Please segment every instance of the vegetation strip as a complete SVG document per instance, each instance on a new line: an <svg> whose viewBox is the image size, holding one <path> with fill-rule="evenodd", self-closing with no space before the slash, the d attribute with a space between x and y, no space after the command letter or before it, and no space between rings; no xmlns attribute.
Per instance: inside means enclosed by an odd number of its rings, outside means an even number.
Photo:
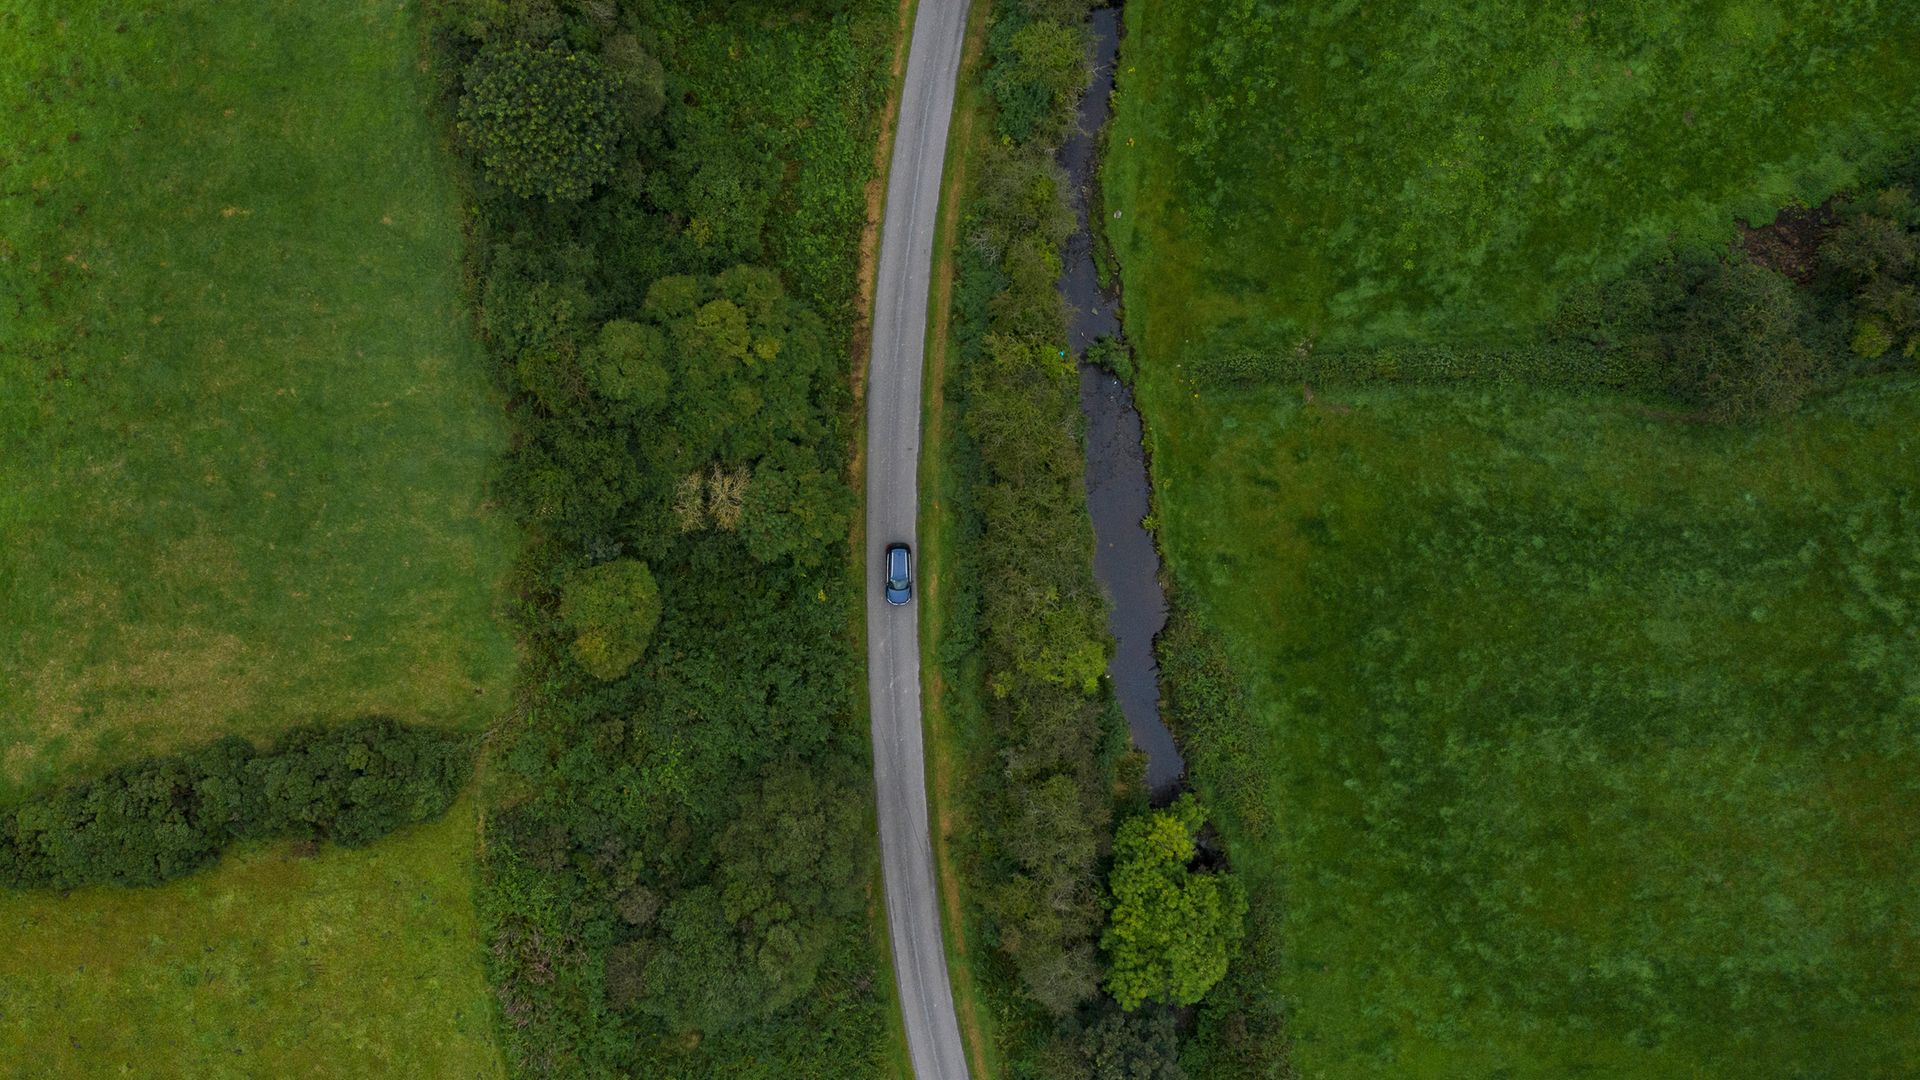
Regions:
<svg viewBox="0 0 1920 1080"><path fill-rule="evenodd" d="M444 5L435 36L446 113L476 164L471 269L482 331L509 398L516 445L503 470L502 497L531 535L516 577L527 649L521 717L500 732L490 765L482 911L510 1066L519 1075L820 1075L881 1073L893 1065L868 905L873 833L852 634L859 579L847 571L849 394L860 228L897 17L894 3L871 1L806 8L595 5L561 14L537 6ZM514 132L534 122L547 125L534 155Z"/></svg>
<svg viewBox="0 0 1920 1080"><path fill-rule="evenodd" d="M988 66L980 80L990 105L977 113L975 141L960 156L967 170L958 227L951 231L955 268L941 416L946 423L933 490L940 498L939 609L940 764L951 770L955 822L946 851L965 905L964 931L992 951L974 950L964 969L984 1014L985 1060L1011 1075L1119 1076L1132 1067L1175 1077L1173 1018L1161 1004L1178 991L1155 978L1145 995L1157 1004L1128 1013L1104 996L1108 968L1096 946L1107 917L1103 873L1116 803L1144 809L1141 779L1123 779L1126 733L1103 676L1106 662L1104 603L1092 573L1092 533L1086 516L1076 370L1065 354L1066 314L1056 286L1060 248L1074 223L1055 156L1087 77L1085 6L1013 3L996 6L986 28ZM1168 942L1150 931L1111 938L1113 954L1127 953L1135 942L1163 959ZM1148 908L1182 891L1190 869L1182 865Z"/></svg>

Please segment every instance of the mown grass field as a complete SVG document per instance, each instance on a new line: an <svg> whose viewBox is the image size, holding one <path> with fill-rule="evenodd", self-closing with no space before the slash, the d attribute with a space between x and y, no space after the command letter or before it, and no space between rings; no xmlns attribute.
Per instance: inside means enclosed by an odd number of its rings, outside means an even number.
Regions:
<svg viewBox="0 0 1920 1080"><path fill-rule="evenodd" d="M1411 0L1355 5L1209 4L1180 0L1129 8L1106 181L1126 213L1108 223L1127 258L1129 276L1153 286L1129 297L1132 320L1151 319L1156 350L1193 340L1204 347L1366 346L1413 338L1503 342L1545 316L1569 284L1615 272L1665 239L1723 245L1735 216L1764 224L1782 204L1819 201L1852 181L1875 151L1920 140L1920 113L1907 71L1920 48L1920 25L1904 5L1863 0L1696 0L1682 4L1493 3Z"/></svg>
<svg viewBox="0 0 1920 1080"><path fill-rule="evenodd" d="M1252 976L1287 1005L1291 1059L1302 1076L1904 1076L1920 1070L1914 914L1920 666L1920 386L1911 372L1867 378L1787 419L1739 430L1678 423L1638 400L1510 385L1319 390L1309 405L1299 384L1232 389L1189 376L1200 361L1229 352L1421 342L1524 347L1560 295L1668 242L1724 249L1739 219L1825 198L1920 136L1913 83L1891 74L1920 42L1894 6L1698 3L1661 8L1476 6L1426 2L1329 9L1131 5L1104 181L1149 425L1162 541L1185 598L1220 632L1254 703L1252 730L1207 730L1194 769L1262 911L1279 920L1279 963Z"/></svg>
<svg viewBox="0 0 1920 1080"><path fill-rule="evenodd" d="M0 796L47 784L83 768L234 732L262 738L288 725L381 710L408 719L471 727L502 711L514 656L494 587L511 555L510 532L483 509L484 483L505 435L461 307L456 194L426 106L413 7L404 3L225 5L194 3L141 8L28 0L0 17L0 409Z"/></svg>
<svg viewBox="0 0 1920 1080"><path fill-rule="evenodd" d="M312 854L285 843L231 851L218 868L152 889L86 889L65 897L36 893L0 893L0 1077L428 1077L475 1080L505 1075L493 1037L493 1007L479 961L479 937L474 906L474 804L469 797L434 822L401 832L366 850L324 847Z"/></svg>

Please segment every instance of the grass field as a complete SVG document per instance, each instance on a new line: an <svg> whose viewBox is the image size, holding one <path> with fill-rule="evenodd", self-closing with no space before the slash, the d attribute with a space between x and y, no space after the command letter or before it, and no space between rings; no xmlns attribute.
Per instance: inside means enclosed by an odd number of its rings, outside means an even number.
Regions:
<svg viewBox="0 0 1920 1080"><path fill-rule="evenodd" d="M1776 430L1748 435L1665 425L1613 401L1551 396L1373 392L1341 402L1350 412L1300 405L1295 392L1252 392L1158 414L1155 460L1171 559L1229 641L1256 703L1259 803L1226 807L1235 864L1284 908L1284 968L1270 987L1292 1003L1296 1061L1306 1076L1751 1076L1897 1076L1920 1070L1920 989L1913 978L1920 808L1920 609L1920 386L1911 379L1866 383Z"/></svg>
<svg viewBox="0 0 1920 1080"><path fill-rule="evenodd" d="M1740 216L1761 220L1793 200L1817 203L1920 135L1920 99L1893 66L1920 46L1915 24L1891 4L1701 3L1655 7L1427 3L1366 9L1132 4L1104 180L1150 432L1162 541L1184 598L1221 634L1253 701L1252 729L1201 733L1195 781L1216 802L1234 862L1278 923L1278 962L1254 973L1258 994L1287 1002L1291 1061L1303 1077L1881 1077L1920 1071L1914 844L1920 758L1920 384L1910 372L1862 381L1784 421L1743 430L1674 423L1634 400L1511 386L1303 391L1298 384L1231 390L1191 377L1200 362L1235 351L1416 342L1525 346L1559 295L1667 242L1724 249Z"/></svg>
<svg viewBox="0 0 1920 1080"><path fill-rule="evenodd" d="M291 724L374 711L469 727L503 710L514 651L494 609L512 537L482 506L483 484L505 435L461 307L456 196L426 107L412 6L400 3L148 6L25 0L0 17L0 390L0 796L43 785L82 768L234 731L261 738Z"/></svg>
<svg viewBox="0 0 1920 1080"><path fill-rule="evenodd" d="M437 822L406 830L367 850L324 848L312 856L284 843L234 851L214 870L152 889L88 889L66 897L0 892L0 1077L426 1077L471 1080L505 1075L492 1035L492 1005L478 959L479 939L473 902L474 806L465 798Z"/></svg>
<svg viewBox="0 0 1920 1080"><path fill-rule="evenodd" d="M377 712L471 728L503 711L515 651L495 608L514 536L482 506L484 483L505 435L462 310L457 195L424 100L415 13L409 3L142 6L27 1L0 13L0 402L0 799L148 752ZM158 888L0 894L0 1076L501 1076L473 903L476 812L464 801L445 817L362 850L250 846L213 869Z"/></svg>
<svg viewBox="0 0 1920 1080"><path fill-rule="evenodd" d="M1863 0L1695 0L1683 4L1493 3L1411 0L1355 5L1211 4L1177 0L1129 8L1120 74L1121 100L1107 159L1107 186L1123 195L1124 217L1109 222L1133 278L1154 283L1146 304L1158 350L1191 339L1201 347L1362 346L1407 339L1503 340L1540 319L1570 283L1615 271L1667 237L1722 246L1737 215L1761 223L1792 200L1817 202L1852 180L1878 149L1920 140L1920 105L1906 71L1920 50L1920 25L1904 5Z"/></svg>

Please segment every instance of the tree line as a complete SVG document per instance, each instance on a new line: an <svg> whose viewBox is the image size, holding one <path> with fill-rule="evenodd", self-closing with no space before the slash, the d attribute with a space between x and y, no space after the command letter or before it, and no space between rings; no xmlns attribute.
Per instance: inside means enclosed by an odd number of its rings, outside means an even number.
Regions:
<svg viewBox="0 0 1920 1080"><path fill-rule="evenodd" d="M1308 342L1232 341L1195 365L1202 378L1227 386L1264 382L1439 383L1473 380L1616 389L1664 401L1675 417L1719 424L1738 424L1789 414L1811 395L1830 390L1851 377L1920 361L1920 207L1913 194L1920 181L1920 156L1888 169L1882 181L1813 209L1785 210L1780 228L1752 230L1724 251L1672 248L1650 254L1618 277L1584 284L1563 297L1550 321L1528 342L1494 349L1431 342L1375 349L1315 351Z"/></svg>

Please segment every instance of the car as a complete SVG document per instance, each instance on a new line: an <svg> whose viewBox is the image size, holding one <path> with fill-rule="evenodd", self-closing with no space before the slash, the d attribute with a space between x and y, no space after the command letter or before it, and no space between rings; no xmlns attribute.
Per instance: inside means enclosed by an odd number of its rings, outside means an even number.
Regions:
<svg viewBox="0 0 1920 1080"><path fill-rule="evenodd" d="M886 568L885 597L888 603L897 606L908 604L912 598L911 565L911 552L908 544L896 543L886 548Z"/></svg>

